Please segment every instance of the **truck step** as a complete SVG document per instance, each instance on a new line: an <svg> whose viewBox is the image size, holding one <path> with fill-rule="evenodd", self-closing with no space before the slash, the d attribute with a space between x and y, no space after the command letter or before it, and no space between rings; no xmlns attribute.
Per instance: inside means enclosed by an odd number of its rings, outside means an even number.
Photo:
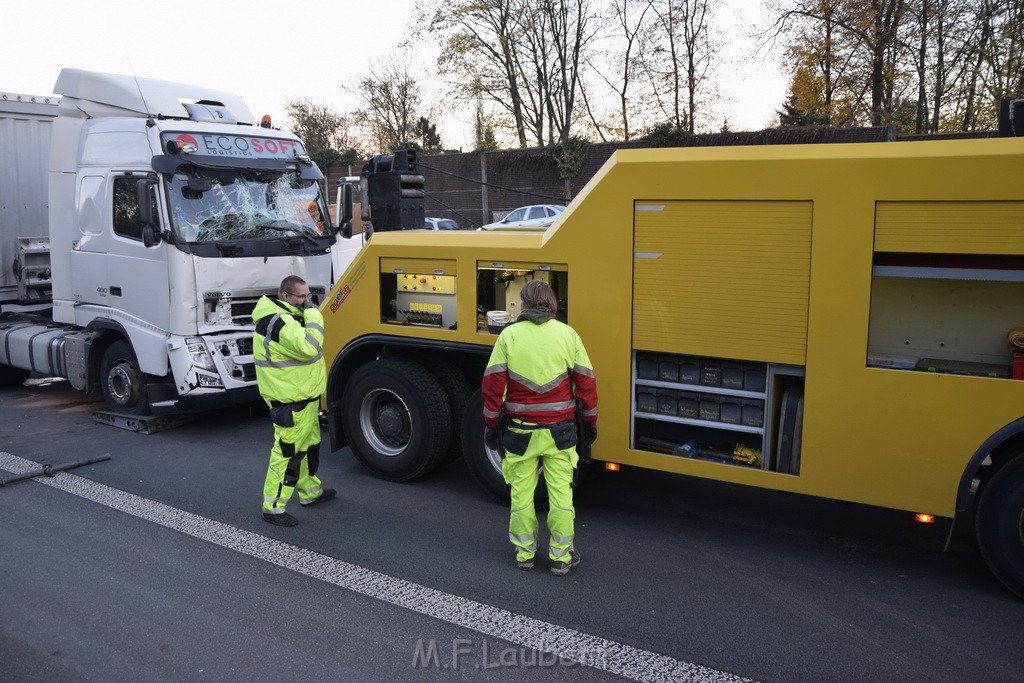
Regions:
<svg viewBox="0 0 1024 683"><path fill-rule="evenodd" d="M193 421L198 417L198 413L185 413L154 416L150 415L146 416L127 415L109 411L100 410L92 412L94 421L130 431L151 434L178 427Z"/></svg>

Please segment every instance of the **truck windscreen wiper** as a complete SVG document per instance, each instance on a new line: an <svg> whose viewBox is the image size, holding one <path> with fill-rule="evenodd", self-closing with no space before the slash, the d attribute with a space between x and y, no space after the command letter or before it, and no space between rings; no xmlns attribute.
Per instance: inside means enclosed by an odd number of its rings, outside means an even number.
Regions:
<svg viewBox="0 0 1024 683"><path fill-rule="evenodd" d="M322 247L315 237L293 225L287 224L283 225L279 224L263 224L257 227L258 229L277 230L275 231L287 232L299 235L307 240L313 245L318 248Z"/></svg>

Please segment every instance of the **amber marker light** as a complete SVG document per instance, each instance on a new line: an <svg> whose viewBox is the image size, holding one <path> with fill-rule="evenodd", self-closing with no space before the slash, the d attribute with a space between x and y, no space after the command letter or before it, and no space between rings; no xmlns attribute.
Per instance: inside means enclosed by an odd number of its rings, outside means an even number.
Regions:
<svg viewBox="0 0 1024 683"><path fill-rule="evenodd" d="M932 514L918 513L915 516L915 521L922 523L930 524L935 522L935 518Z"/></svg>
<svg viewBox="0 0 1024 683"><path fill-rule="evenodd" d="M606 462L605 465L605 469L611 471L620 471L620 467L618 463Z"/></svg>

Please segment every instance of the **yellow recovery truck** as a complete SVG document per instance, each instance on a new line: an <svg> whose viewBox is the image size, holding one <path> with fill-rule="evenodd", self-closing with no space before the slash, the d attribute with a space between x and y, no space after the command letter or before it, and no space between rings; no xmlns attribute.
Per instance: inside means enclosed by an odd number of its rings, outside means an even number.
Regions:
<svg viewBox="0 0 1024 683"><path fill-rule="evenodd" d="M347 444L358 459L380 477L402 482L423 475L462 452L476 478L496 496L507 495L495 454L484 447L479 384L495 335L518 305L518 291L532 277L550 282L560 301L559 317L575 327L587 345L599 383L600 435L593 447L593 460L953 518L975 507L977 543L994 574L1013 592L1024 598L1024 365L1013 350L1024 333L1024 137L996 138L849 144L623 150L616 152L549 229L535 232L376 232L324 303L329 379L325 403L334 451Z"/></svg>

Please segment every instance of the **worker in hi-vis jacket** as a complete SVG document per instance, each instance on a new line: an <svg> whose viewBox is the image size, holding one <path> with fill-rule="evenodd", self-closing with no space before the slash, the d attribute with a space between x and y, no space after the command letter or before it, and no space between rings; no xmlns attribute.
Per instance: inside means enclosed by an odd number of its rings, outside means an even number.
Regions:
<svg viewBox="0 0 1024 683"><path fill-rule="evenodd" d="M574 544L573 472L578 463L577 440L590 444L596 437L598 412L595 374L581 339L574 329L554 318L558 303L550 286L539 279L528 282L521 291L521 313L516 322L503 329L494 346L482 382L486 446L503 454L502 472L511 489L510 539L515 547L518 568L532 570L538 545L538 522L533 499L542 466L549 499L548 516L550 573L562 577L581 562L580 555ZM576 410L581 411L582 434L577 434Z"/></svg>
<svg viewBox="0 0 1024 683"><path fill-rule="evenodd" d="M261 296L252 314L255 325L253 349L259 392L270 408L274 429L274 439L265 483L262 508L264 521L281 526L294 526L299 522L286 511L286 505L296 488L302 507L325 502L335 497L336 490L322 487L316 475L319 462L320 427L318 413L320 398L326 387L326 368L322 353L323 316L310 300L310 288L302 278L291 274L281 282L277 300Z"/></svg>

